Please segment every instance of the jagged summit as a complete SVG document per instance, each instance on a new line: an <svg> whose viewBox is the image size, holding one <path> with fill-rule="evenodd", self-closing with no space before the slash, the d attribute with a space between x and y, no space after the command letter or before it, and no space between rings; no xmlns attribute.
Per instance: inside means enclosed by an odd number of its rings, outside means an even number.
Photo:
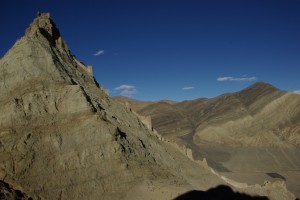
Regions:
<svg viewBox="0 0 300 200"><path fill-rule="evenodd" d="M36 87L50 87L55 83L62 83L72 85L83 85L96 84L100 90L107 94L104 88L99 85L95 80L92 74L92 66L86 66L70 53L67 46L54 22L50 19L50 14L46 13L40 13L33 21L27 29L25 35L17 41L14 45L5 55L1 60L0 70L4 70L7 75L4 81L0 82L0 90L4 93L13 87L15 92L25 92L19 89L27 85L26 89L32 89Z"/></svg>
<svg viewBox="0 0 300 200"><path fill-rule="evenodd" d="M56 39L60 37L61 36L59 31L52 19L50 17L50 13L38 13L38 15L37 16L26 30L25 35L28 36L39 36L37 35L41 32L46 33L54 39Z"/></svg>
<svg viewBox="0 0 300 200"><path fill-rule="evenodd" d="M46 38L50 43L51 45L56 46L63 48L68 52L68 48L66 44L62 38L59 30L56 26L54 22L50 17L50 13L38 13L37 16L27 29L26 28L25 36L30 37L38 37L42 36Z"/></svg>

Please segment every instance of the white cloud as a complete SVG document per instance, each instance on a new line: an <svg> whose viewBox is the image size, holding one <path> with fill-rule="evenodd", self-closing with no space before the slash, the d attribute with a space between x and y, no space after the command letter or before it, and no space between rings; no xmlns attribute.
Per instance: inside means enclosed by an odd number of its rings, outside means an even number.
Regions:
<svg viewBox="0 0 300 200"><path fill-rule="evenodd" d="M124 84L120 86L115 88L115 90L126 90L127 89L128 90L133 89L136 87L134 86Z"/></svg>
<svg viewBox="0 0 300 200"><path fill-rule="evenodd" d="M294 91L293 92L293 93L300 94L300 90L296 90Z"/></svg>
<svg viewBox="0 0 300 200"><path fill-rule="evenodd" d="M135 94L137 94L138 90L137 92L136 86L129 85L123 84L125 85L122 85L118 87L117 87L113 90L121 92L120 93L120 95L124 96L131 97Z"/></svg>
<svg viewBox="0 0 300 200"><path fill-rule="evenodd" d="M227 81L233 78L231 77L220 77L216 79L218 80L216 81Z"/></svg>
<svg viewBox="0 0 300 200"><path fill-rule="evenodd" d="M182 90L191 90L196 88L192 86L185 86L187 87L183 87Z"/></svg>
<svg viewBox="0 0 300 200"><path fill-rule="evenodd" d="M217 81L221 82L226 81L243 81L245 82L257 80L257 77L233 77L229 76L227 77L221 77L217 78Z"/></svg>
<svg viewBox="0 0 300 200"><path fill-rule="evenodd" d="M92 55L96 56L99 56L104 54L104 50L100 50L98 51Z"/></svg>

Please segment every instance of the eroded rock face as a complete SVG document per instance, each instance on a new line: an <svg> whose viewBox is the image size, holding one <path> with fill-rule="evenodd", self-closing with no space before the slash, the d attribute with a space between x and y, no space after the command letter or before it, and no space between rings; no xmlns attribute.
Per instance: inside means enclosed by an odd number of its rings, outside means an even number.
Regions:
<svg viewBox="0 0 300 200"><path fill-rule="evenodd" d="M62 38L60 33L54 22L52 21L50 17L50 13L38 13L38 17L33 21L27 29L26 32L26 36L31 37L40 37L42 36L46 38L51 44L51 45L56 46L65 50L68 51L68 48L66 44Z"/></svg>
<svg viewBox="0 0 300 200"><path fill-rule="evenodd" d="M110 98L105 90L97 83L92 75L81 62L71 55L58 30L48 14L40 14L33 22L27 30L25 36L18 40L0 61L0 179L11 185L16 185L34 199L138 199L145 196L161 199L171 199L189 190L197 188L205 190L225 182L205 168L190 160L171 146L163 143L130 111ZM268 195L270 191L260 190L255 194Z"/></svg>

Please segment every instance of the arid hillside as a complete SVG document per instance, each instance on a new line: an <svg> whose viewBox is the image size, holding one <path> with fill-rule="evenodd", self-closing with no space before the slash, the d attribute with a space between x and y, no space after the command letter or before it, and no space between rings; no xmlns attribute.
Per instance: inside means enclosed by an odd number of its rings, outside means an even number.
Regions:
<svg viewBox="0 0 300 200"><path fill-rule="evenodd" d="M153 126L158 132L166 137L173 138L179 137L188 134L192 134L195 141L206 141L234 146L238 145L255 146L272 146L285 145L286 143L300 145L300 95L286 92L279 90L271 85L266 83L258 82L240 92L224 94L211 99L203 98L175 103L168 103L167 101L151 102L141 102L134 100L127 101L133 109L142 115L150 115L152 118Z"/></svg>
<svg viewBox="0 0 300 200"><path fill-rule="evenodd" d="M187 156L183 148L174 143L159 140L158 134L145 126L137 115L111 98L100 84L93 77L91 66L85 66L72 54L55 24L48 13L40 13L29 26L24 36L18 40L0 61L0 180L0 199L137 199L179 199L193 191L197 190L199 195L212 195L211 191L221 192L225 190L230 195L234 197L244 196L250 199L294 199L294 195L288 191L282 183L251 186L239 184L228 180L216 173L207 165L205 160L198 162Z"/></svg>
<svg viewBox="0 0 300 200"><path fill-rule="evenodd" d="M274 181L278 179L285 180L289 188L300 197L300 186L298 181L300 177L300 147L300 95L282 91L269 84L261 82L258 82L239 92L224 94L211 99L203 98L175 103L157 102L138 103L132 104L128 101L132 108L137 111L140 115L147 115L152 117L153 127L166 139L191 148L195 158L200 160L206 158L210 166L227 176L240 181L255 183L261 183L265 180ZM272 173L278 174L273 177ZM135 107L138 104L143 106Z"/></svg>

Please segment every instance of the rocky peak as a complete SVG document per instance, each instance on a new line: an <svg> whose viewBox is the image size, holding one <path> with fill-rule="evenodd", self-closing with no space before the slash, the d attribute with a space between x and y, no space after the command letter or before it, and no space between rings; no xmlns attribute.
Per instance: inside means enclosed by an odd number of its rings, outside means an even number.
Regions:
<svg viewBox="0 0 300 200"><path fill-rule="evenodd" d="M270 89L279 90L276 88L272 85L268 83L262 82L257 82L255 83L248 88L264 89Z"/></svg>
<svg viewBox="0 0 300 200"><path fill-rule="evenodd" d="M237 94L241 95L245 95L249 97L265 95L273 93L277 91L277 92L281 91L272 85L267 83L261 82L256 82L245 89L237 93Z"/></svg>
<svg viewBox="0 0 300 200"><path fill-rule="evenodd" d="M27 29L25 33L25 36L30 37L38 37L42 36L46 38L52 46L54 46L59 48L63 48L67 52L69 52L68 48L65 42L62 38L59 30L56 26L54 22L50 17L50 13L38 13L37 16L30 25Z"/></svg>

